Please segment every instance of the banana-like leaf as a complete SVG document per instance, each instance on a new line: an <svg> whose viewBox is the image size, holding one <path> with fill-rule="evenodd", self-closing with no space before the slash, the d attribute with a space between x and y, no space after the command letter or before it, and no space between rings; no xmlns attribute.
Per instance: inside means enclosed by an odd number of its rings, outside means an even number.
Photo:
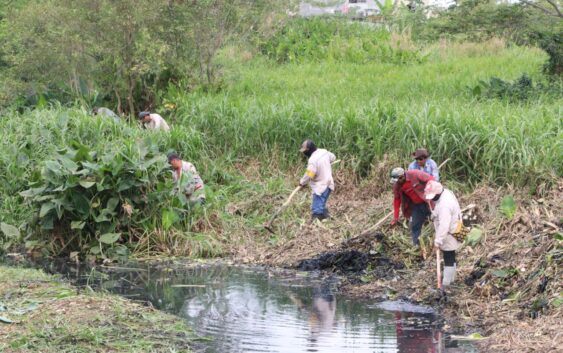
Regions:
<svg viewBox="0 0 563 353"><path fill-rule="evenodd" d="M20 237L20 232L18 228L9 224L3 222L1 223L0 224L0 228L5 235L10 238L15 238Z"/></svg>

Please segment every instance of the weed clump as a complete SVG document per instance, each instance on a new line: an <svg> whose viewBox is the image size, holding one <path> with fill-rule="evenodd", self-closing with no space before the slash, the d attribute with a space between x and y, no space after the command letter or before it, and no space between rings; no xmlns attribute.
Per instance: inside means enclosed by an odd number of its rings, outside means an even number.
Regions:
<svg viewBox="0 0 563 353"><path fill-rule="evenodd" d="M545 84L541 82L534 84L533 80L526 74L524 74L512 82L501 79L497 77L493 77L488 81L481 80L472 90L474 95L481 98L494 99L505 99L514 102L526 101L542 97L559 98L563 97L563 91L560 82L551 81L550 83Z"/></svg>

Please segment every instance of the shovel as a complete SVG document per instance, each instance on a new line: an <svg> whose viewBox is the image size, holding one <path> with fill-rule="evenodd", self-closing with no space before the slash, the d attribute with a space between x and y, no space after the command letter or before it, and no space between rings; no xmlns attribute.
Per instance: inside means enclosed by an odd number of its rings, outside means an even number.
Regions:
<svg viewBox="0 0 563 353"><path fill-rule="evenodd" d="M447 300L447 296L446 292L443 288L442 284L442 280L440 262L440 249L436 249L436 259L437 259L436 263L437 281L437 285L436 300L440 303L445 303Z"/></svg>
<svg viewBox="0 0 563 353"><path fill-rule="evenodd" d="M440 260L440 250L438 249L436 249L436 256L437 260L436 262L437 280L437 289L440 290L442 289L441 273Z"/></svg>
<svg viewBox="0 0 563 353"><path fill-rule="evenodd" d="M302 188L301 184L300 186L296 187L285 202L282 205L278 210L276 210L268 222L264 224L264 228L270 232L270 233L275 234L272 228L272 224L273 222L279 215L290 203L292 199L298 191L302 189Z"/></svg>

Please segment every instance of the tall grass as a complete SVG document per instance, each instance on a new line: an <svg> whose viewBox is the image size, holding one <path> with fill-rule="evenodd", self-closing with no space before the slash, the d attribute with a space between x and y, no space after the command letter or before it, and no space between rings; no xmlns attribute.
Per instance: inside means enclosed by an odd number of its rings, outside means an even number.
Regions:
<svg viewBox="0 0 563 353"><path fill-rule="evenodd" d="M235 158L251 156L267 160L273 157L294 162L299 157L296 151L302 139L313 138L319 145L331 149L341 157L355 160L356 172L366 176L371 165L387 154L403 165L410 160L410 152L421 146L427 147L436 160L452 159L447 166L449 174L461 181L473 183L489 181L501 184L532 185L549 181L553 175L563 175L562 127L561 100L548 96L521 103L494 99L478 101L469 90L480 80L494 76L512 79L525 72L537 79L541 79L540 70L546 56L536 49L511 47L497 50L493 55L472 51L472 56L437 53L429 62L418 65L324 63L275 66L261 62L238 68L226 90L218 94L198 93L168 97L179 105L172 119L179 125L188 125L204 135L209 149Z"/></svg>

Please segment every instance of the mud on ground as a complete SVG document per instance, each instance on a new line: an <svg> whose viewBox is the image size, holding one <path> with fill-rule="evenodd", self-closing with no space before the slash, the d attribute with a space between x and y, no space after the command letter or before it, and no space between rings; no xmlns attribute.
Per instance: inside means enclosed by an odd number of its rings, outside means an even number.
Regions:
<svg viewBox="0 0 563 353"><path fill-rule="evenodd" d="M436 259L431 253L433 227L427 224L422 231L426 241L423 254L412 247L407 225L390 229L388 220L378 230L365 234L364 231L391 211L392 197L388 181L375 179L358 186L343 180L354 180L341 172L336 175L338 190L330 196L329 207L333 219L326 222L307 223L309 195L304 192L285 213L290 215L275 222L276 235L272 236L260 229L245 230L250 234L246 241L231 249L234 258L241 262L336 272L344 275L346 279L341 291L348 295L376 300L403 299L416 303L428 304L440 308L446 319L446 330L460 334L479 333L488 338L478 343L483 352L563 352L563 335L560 330L563 325L563 297L560 267L563 254L563 179L543 198L531 197L523 190L499 189L483 186L468 194L457 195L462 208L475 203L474 214L478 225L483 232L479 243L474 246L465 245L456 253L458 267L455 285L447 291L446 299L436 291ZM506 195L513 195L518 208L511 220L501 213L499 206ZM283 199L271 201L282 203Z"/></svg>

